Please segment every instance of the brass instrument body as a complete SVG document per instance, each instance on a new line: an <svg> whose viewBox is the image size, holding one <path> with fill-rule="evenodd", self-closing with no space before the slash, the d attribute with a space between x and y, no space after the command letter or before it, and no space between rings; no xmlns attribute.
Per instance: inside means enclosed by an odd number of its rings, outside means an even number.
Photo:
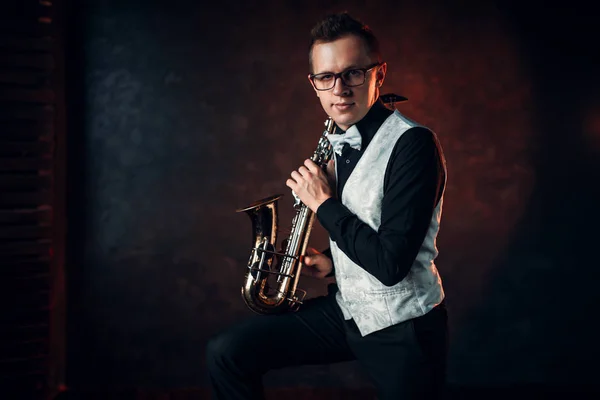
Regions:
<svg viewBox="0 0 600 400"><path fill-rule="evenodd" d="M297 287L302 267L302 257L306 251L315 217L314 213L295 196L294 208L296 213L293 219L290 236L282 242L281 250L277 251L278 225L278 200L283 196L279 194L259 200L246 207L238 209L237 212L244 212L250 217L252 224L252 247L242 290L242 296L247 306L253 311L260 314L279 314L292 310L296 310L301 304L306 293ZM326 136L333 133L334 122L329 118L325 123L326 127L311 158L320 167L325 169L334 152ZM276 283L269 282L276 278ZM296 292L303 292L299 297Z"/></svg>

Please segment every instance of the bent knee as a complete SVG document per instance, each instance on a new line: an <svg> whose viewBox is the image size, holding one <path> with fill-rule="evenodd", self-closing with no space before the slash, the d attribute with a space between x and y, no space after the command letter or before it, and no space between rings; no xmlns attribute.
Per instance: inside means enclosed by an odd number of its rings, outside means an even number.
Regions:
<svg viewBox="0 0 600 400"><path fill-rule="evenodd" d="M209 362L227 357L228 349L229 348L228 341L224 334L219 334L209 338L206 347L206 357Z"/></svg>
<svg viewBox="0 0 600 400"><path fill-rule="evenodd" d="M208 341L206 347L206 364L208 369L213 373L235 370L239 373L254 373L258 372L257 365L255 365L253 354L253 346L248 346L243 337L237 337L229 331L212 337Z"/></svg>
<svg viewBox="0 0 600 400"><path fill-rule="evenodd" d="M247 347L243 342L245 338L236 336L233 332L225 332L212 336L208 341L206 347L206 357L208 362L222 361L227 360L234 362L244 358L243 356L244 350Z"/></svg>

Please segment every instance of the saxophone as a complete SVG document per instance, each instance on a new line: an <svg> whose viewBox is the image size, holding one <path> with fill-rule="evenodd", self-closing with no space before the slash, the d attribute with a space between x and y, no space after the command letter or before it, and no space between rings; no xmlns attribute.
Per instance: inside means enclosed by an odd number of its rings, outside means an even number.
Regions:
<svg viewBox="0 0 600 400"><path fill-rule="evenodd" d="M251 218L253 236L251 252L241 292L246 305L253 311L259 314L280 314L290 311L296 311L302 303L306 294L305 290L297 289L297 285L303 263L302 259L306 250L315 215L293 192L295 199L294 207L295 213L292 223L290 236L282 242L280 251L276 251L278 231L278 209L277 202L283 195L279 194L257 201L244 208L237 209L236 212L244 212ZM334 121L329 117L325 122L325 129L311 158L316 164L325 169L333 153L332 147L326 136L333 133Z"/></svg>

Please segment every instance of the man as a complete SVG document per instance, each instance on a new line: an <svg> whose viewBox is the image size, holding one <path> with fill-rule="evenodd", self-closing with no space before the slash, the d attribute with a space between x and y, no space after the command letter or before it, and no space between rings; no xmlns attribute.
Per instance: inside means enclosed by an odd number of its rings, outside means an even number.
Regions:
<svg viewBox="0 0 600 400"><path fill-rule="evenodd" d="M442 283L434 262L437 255L435 240L438 232L445 181L445 164L439 144L431 131L386 108L378 97L388 65L382 61L377 40L369 28L344 13L327 17L313 28L309 56L311 72L309 80L325 111L336 123L336 133L331 140L335 150L335 188L330 187L331 178L309 159L285 182L308 208L313 211L330 236L330 256L313 251L305 257L304 274L319 278L334 274L337 281L328 295L305 301L298 312L275 316L254 316L213 338L207 346L207 362L215 399L263 399L261 378L269 370L290 366L358 360L374 384L379 399L432 399L440 396L445 378L447 343L447 320Z"/></svg>

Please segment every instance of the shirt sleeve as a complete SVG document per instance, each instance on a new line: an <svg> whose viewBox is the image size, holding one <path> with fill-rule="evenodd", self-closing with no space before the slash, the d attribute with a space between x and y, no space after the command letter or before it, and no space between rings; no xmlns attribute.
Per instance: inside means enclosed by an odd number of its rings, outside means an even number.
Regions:
<svg viewBox="0 0 600 400"><path fill-rule="evenodd" d="M386 171L382 207L381 223L377 232L362 221L337 199L331 198L324 202L317 210L317 218L339 247L349 258L387 286L395 285L406 276L414 261L427 232L433 212L441 196L445 175L440 149L432 132L424 128L417 127L410 129L401 136L394 148Z"/></svg>

